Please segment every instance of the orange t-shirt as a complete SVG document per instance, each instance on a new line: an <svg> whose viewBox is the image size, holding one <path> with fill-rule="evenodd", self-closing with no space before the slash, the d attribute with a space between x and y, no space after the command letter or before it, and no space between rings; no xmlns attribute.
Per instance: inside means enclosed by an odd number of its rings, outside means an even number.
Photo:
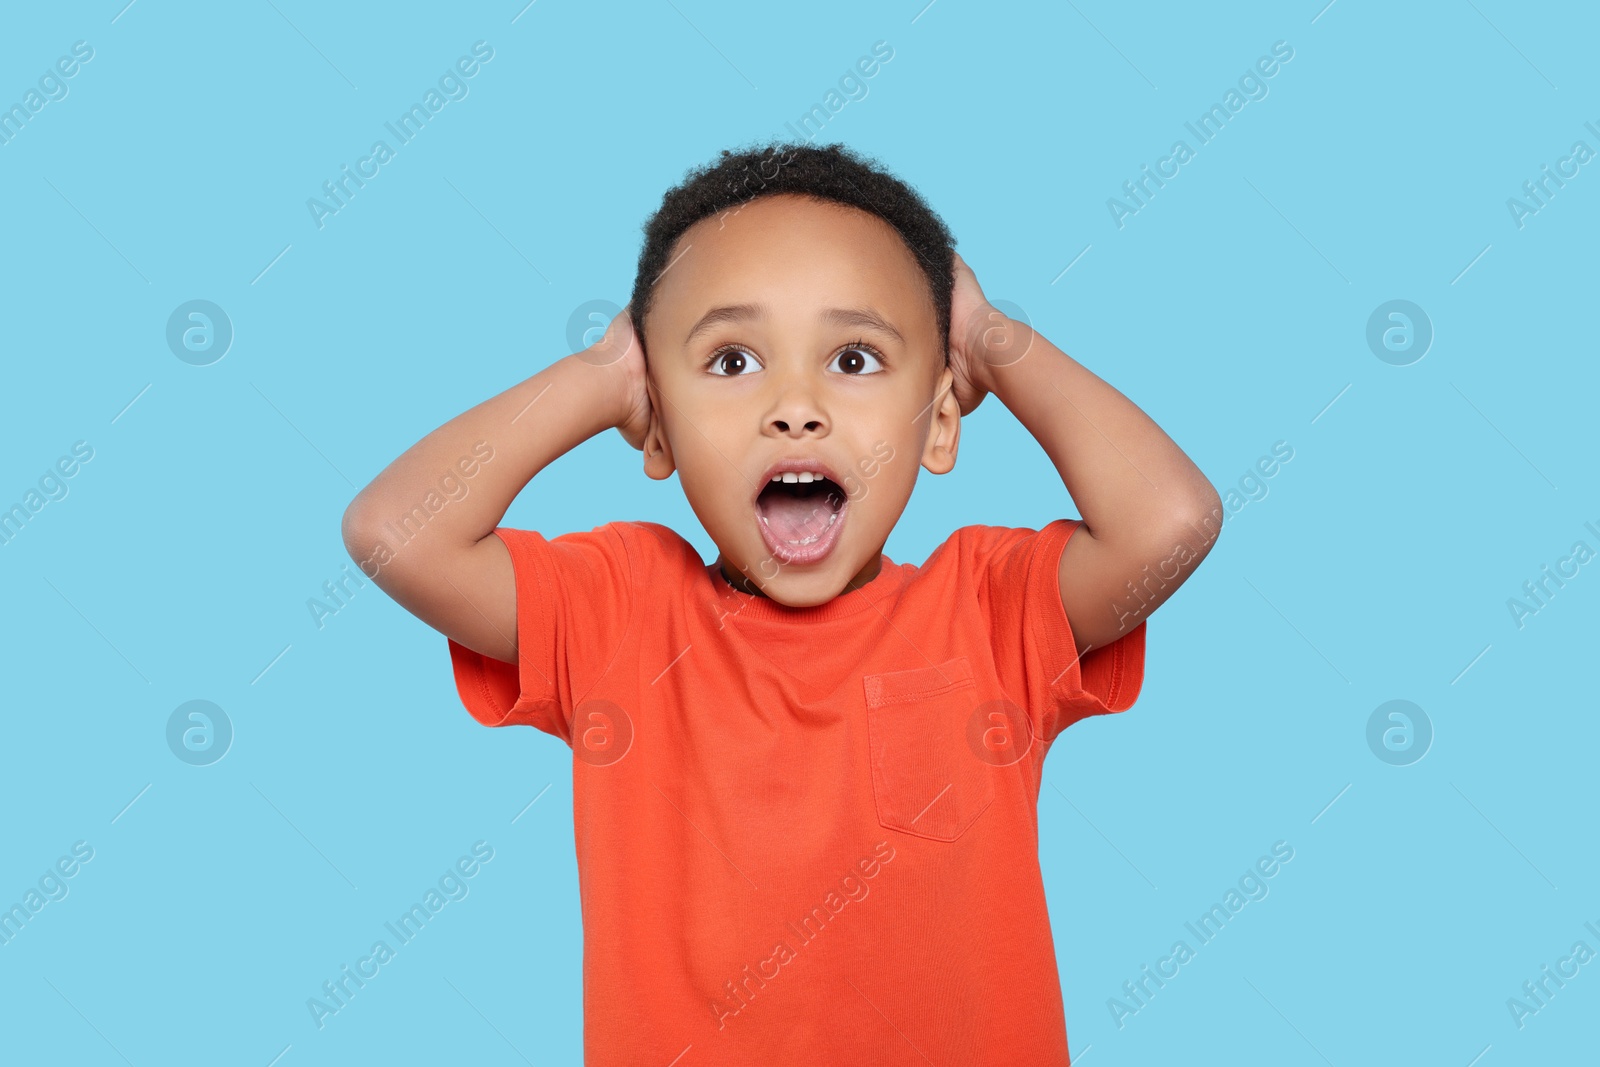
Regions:
<svg viewBox="0 0 1600 1067"><path fill-rule="evenodd" d="M497 527L514 563L520 664L503 663L449 641L454 678L464 707L485 726L533 725L572 746L575 835L583 923L584 1062L591 1065L906 1064L1068 1064L1063 1005L1038 856L1036 806L1045 751L1061 729L1082 717L1130 708L1142 686L1145 624L1078 660L1057 584L1060 553L1078 521L1058 519L1039 531L973 525L956 530L921 568L888 560L868 584L818 607L794 609L736 590L680 536L658 523L618 522L548 540L534 531Z"/></svg>

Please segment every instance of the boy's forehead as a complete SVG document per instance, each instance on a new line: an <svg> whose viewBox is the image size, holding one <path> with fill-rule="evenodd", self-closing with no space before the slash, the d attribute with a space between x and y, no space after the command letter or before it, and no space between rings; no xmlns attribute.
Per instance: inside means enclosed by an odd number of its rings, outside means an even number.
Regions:
<svg viewBox="0 0 1600 1067"><path fill-rule="evenodd" d="M778 309L871 306L906 332L918 330L920 318L934 314L928 283L909 248L889 224L877 216L846 205L774 194L698 221L681 236L657 285L655 304L674 325L673 344L685 340L684 332L712 306L759 302Z"/></svg>
<svg viewBox="0 0 1600 1067"><path fill-rule="evenodd" d="M887 257L902 255L915 265L908 248L893 228L882 218L850 205L789 194L774 194L756 199L699 220L681 236L675 254L683 252L691 242L729 256L768 255L777 247L805 247L822 254Z"/></svg>

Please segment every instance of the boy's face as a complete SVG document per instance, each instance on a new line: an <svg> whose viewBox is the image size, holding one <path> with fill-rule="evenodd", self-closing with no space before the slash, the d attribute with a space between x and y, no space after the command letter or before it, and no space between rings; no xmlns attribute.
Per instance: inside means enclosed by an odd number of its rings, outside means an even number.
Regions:
<svg viewBox="0 0 1600 1067"><path fill-rule="evenodd" d="M722 573L734 585L792 607L820 605L876 576L884 543L909 499L920 466L942 475L954 466L960 421L926 276L897 232L878 216L843 205L781 193L762 197L693 225L679 240L659 281L644 330L654 420L644 445L646 473L659 480L676 470L689 503L719 549ZM810 469L813 482L800 482L770 482L778 468Z"/></svg>

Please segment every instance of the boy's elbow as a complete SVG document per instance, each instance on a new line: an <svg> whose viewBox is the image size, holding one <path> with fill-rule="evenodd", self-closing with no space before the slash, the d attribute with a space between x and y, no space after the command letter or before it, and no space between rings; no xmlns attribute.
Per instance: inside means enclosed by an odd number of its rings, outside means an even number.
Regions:
<svg viewBox="0 0 1600 1067"><path fill-rule="evenodd" d="M391 535L383 531L383 523L356 502L345 511L341 526L341 536L347 553L360 569L362 575L394 596L397 588L403 588L414 570L411 566L413 559L402 560L394 550L395 545ZM407 555L414 557L414 552Z"/></svg>
<svg viewBox="0 0 1600 1067"><path fill-rule="evenodd" d="M1216 489L1207 483L1204 490L1188 506L1178 510L1177 528L1181 537L1202 555L1208 552L1220 534L1225 517L1222 499Z"/></svg>
<svg viewBox="0 0 1600 1067"><path fill-rule="evenodd" d="M373 548L378 539L376 522L368 514L362 498L358 495L345 509L341 523L341 538L348 554L358 563L370 557Z"/></svg>

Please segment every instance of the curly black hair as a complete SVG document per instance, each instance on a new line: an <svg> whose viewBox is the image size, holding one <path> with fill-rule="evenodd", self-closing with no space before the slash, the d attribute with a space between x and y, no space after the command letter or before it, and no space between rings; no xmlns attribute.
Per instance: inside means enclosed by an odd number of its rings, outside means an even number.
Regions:
<svg viewBox="0 0 1600 1067"><path fill-rule="evenodd" d="M916 190L888 172L878 162L839 144L821 145L777 141L737 151L722 149L719 160L688 170L682 182L665 193L660 208L643 223L644 239L629 307L636 335L643 340L643 323L653 301L654 284L669 264L669 257L679 237L696 222L763 196L787 193L849 205L880 217L895 229L921 265L933 297L943 358L947 363L956 239Z"/></svg>

